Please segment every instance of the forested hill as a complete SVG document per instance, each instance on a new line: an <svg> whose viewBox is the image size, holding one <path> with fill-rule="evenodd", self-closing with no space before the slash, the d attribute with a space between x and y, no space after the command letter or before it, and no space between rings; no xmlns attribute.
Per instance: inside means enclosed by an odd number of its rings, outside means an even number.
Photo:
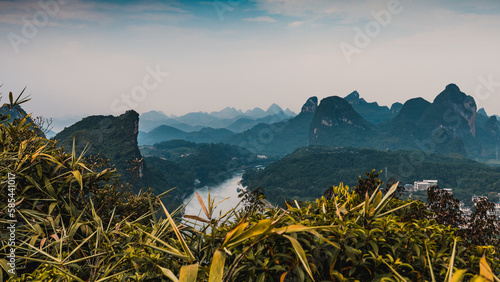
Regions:
<svg viewBox="0 0 500 282"><path fill-rule="evenodd" d="M251 188L262 187L269 200L274 203L282 203L284 199L311 200L322 196L324 191L330 186L338 184L347 179L351 181L347 185L352 186L356 184L356 179L365 172L374 170L378 171L385 170L382 174L384 182L387 170L387 178L394 177L403 184L425 179L437 179L441 188L453 188L454 196L462 201L469 203L472 195L482 195L488 192L500 192L500 168L488 166L465 158L451 158L436 154L428 154L418 151L382 151L369 149L349 148L338 149L319 147L305 147L297 150L291 154L272 164L262 171L248 170L244 175L243 183Z"/></svg>

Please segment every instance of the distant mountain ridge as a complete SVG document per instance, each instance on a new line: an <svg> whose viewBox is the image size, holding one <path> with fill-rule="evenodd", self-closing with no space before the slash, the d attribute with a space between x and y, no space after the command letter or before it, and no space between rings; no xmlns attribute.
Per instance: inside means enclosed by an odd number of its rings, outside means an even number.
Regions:
<svg viewBox="0 0 500 282"><path fill-rule="evenodd" d="M413 149L439 153L447 155L460 155L472 158L491 158L494 144L498 145L500 141L498 137L500 128L498 121L491 119L486 124L487 116L478 124L476 103L473 98L460 91L457 85L449 84L431 103L421 98L410 99L403 105L396 116L384 122L377 124L371 123L362 117L355 114L354 105L363 104L363 100L355 92L348 96L351 101L352 108L347 106L345 100L338 97L329 97L322 100L311 125L309 144L327 146L351 146L389 150Z"/></svg>
<svg viewBox="0 0 500 282"><path fill-rule="evenodd" d="M258 124L250 129L238 134L231 135L221 140L222 142L243 147L254 153L259 153L277 155L286 155L297 148L308 145L308 130L317 108L317 97L311 97L306 102L302 108L301 112L296 116L284 121L275 121L267 124L263 123Z"/></svg>
<svg viewBox="0 0 500 282"><path fill-rule="evenodd" d="M239 132L243 131L262 122L266 123L269 120L285 120L297 115L287 108L284 111L278 104L273 104L265 111L258 107L244 112L233 107L227 107L219 111L209 113L205 112L193 112L177 117L168 116L164 113L160 111L152 111L144 113L140 116L140 122L139 126L141 131L148 132L161 125L167 125L189 132L197 131L204 127L221 128L227 128L234 131ZM242 118L243 119L255 122L243 122Z"/></svg>
<svg viewBox="0 0 500 282"><path fill-rule="evenodd" d="M159 111L144 112L139 119L139 144L144 145L152 145L159 142L178 139L202 143L215 143L220 142L244 147L253 153L283 156L302 146L313 145L338 147L349 146L387 150L422 150L426 152L437 152L445 155L462 156L487 160L496 158L496 149L500 143L500 122L497 116L488 116L484 109L478 110L473 97L461 92L457 85L450 84L430 102L420 97L410 99L403 104L396 102L389 107L380 105L376 102L367 102L356 90L345 97L333 96L322 99L320 103L315 95L305 102L300 113L293 117L286 114L280 106L273 104L265 111L259 108L243 111L230 107L212 113L200 112L190 113L179 117L169 116Z"/></svg>
<svg viewBox="0 0 500 282"><path fill-rule="evenodd" d="M369 103L364 100L366 99L360 98L359 92L355 91L350 94L344 98L354 109L357 112L366 120L371 123L376 124L386 121L392 118L398 114L401 108L402 104L400 103L394 103L390 109L386 106L379 106L377 102L373 102Z"/></svg>
<svg viewBox="0 0 500 282"><path fill-rule="evenodd" d="M376 102L368 103L355 91L343 98L336 96L324 98L318 106L317 97L311 97L303 106L301 113L288 121L268 124L259 124L248 130L222 139L222 142L242 146L254 151L267 154L285 155L302 146L313 145L340 147L349 146L387 150L422 150L426 152L434 152L452 156L466 156L470 158L490 159L495 157L496 149L500 142L500 122L487 116L482 111L478 112L473 98L460 91L457 85L449 84L442 92L438 94L432 103L422 98L414 98L403 103L394 103L391 107L379 106Z"/></svg>

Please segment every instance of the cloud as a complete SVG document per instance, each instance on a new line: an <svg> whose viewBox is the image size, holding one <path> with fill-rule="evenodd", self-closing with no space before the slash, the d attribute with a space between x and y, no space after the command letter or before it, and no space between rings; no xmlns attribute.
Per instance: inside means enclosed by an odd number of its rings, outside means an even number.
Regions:
<svg viewBox="0 0 500 282"><path fill-rule="evenodd" d="M345 24L362 23L368 20L372 20L372 12L386 10L391 0L360 0L342 1L320 0L310 0L306 1L298 0L253 0L258 10L264 11L270 15L279 15L287 17L293 17L300 21L314 22L326 19L332 19L341 24ZM410 0L399 0L399 6L412 11L414 13L426 14L435 10L445 10L462 13L462 14L479 15L491 14L496 15L500 14L500 1L496 0L468 1L470 0L445 0L441 1L427 0L414 1ZM406 14L411 12L405 11ZM398 4L398 1L393 2Z"/></svg>
<svg viewBox="0 0 500 282"><path fill-rule="evenodd" d="M276 20L268 16L258 16L260 17L248 18L243 19L243 21L256 22L265 22L272 23L277 22Z"/></svg>
<svg viewBox="0 0 500 282"><path fill-rule="evenodd" d="M305 21L296 21L291 23L290 24L289 22L288 27L292 28L296 28L300 27L306 23Z"/></svg>
<svg viewBox="0 0 500 282"><path fill-rule="evenodd" d="M70 22L80 22L104 24L109 24L113 22L128 21L131 19L146 22L153 22L176 23L187 20L193 19L193 15L189 12L181 8L176 6L176 3L156 3L140 2L124 5L113 3L107 3L95 1L90 1L74 0L51 6L48 8L42 4L46 2L25 1L25 0L13 2L0 0L0 24L19 25L25 24L23 18L29 21L33 19L35 15L42 13L49 13L50 19L50 21L58 21L60 26L66 25ZM75 26L70 24L68 26Z"/></svg>

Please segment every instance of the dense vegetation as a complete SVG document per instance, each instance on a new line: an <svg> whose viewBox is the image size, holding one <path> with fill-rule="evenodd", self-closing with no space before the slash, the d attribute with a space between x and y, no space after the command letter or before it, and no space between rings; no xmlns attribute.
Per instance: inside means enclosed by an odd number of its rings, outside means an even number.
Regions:
<svg viewBox="0 0 500 282"><path fill-rule="evenodd" d="M168 141L178 139L182 139L194 142L201 143L217 143L225 137L234 134L234 133L227 129L223 128L219 128L215 129L213 128L205 127L197 131L190 132L186 132L171 126L161 125L151 131L147 133L143 132L139 132L138 141L139 145L151 145L165 141Z"/></svg>
<svg viewBox="0 0 500 282"><path fill-rule="evenodd" d="M346 184L351 186L355 185L360 171L383 170L383 180L387 182L391 178L395 178L404 184L425 179L437 179L440 187L453 188L453 196L470 205L472 195L483 195L488 192L500 192L500 168L492 167L464 158L451 158L436 154L428 154L417 151L381 151L368 149L348 148L337 149L318 147L304 147L268 166L263 171L249 170L243 175L243 183L250 187L262 187L266 191L266 195L271 202L281 204L286 200L296 199L305 200L313 200L322 195L327 186L347 180Z"/></svg>
<svg viewBox="0 0 500 282"><path fill-rule="evenodd" d="M220 183L231 176L234 171L243 169L247 167L269 162L275 160L275 158L269 157L265 159L261 159L246 149L241 147L220 143L214 144L200 143L196 143L183 140L172 140L159 143L152 146L144 146L140 148L143 155L146 156L146 162L150 163L154 161L154 157L160 158L177 164L183 171L183 175L190 178L192 183L194 179L198 179L201 185L215 185ZM176 171L168 169L163 169L164 173L176 177L171 174L180 174Z"/></svg>
<svg viewBox="0 0 500 282"><path fill-rule="evenodd" d="M219 217L213 214L214 202L210 198L203 206L204 218L186 215L184 224L175 220L164 206L162 199L149 193L132 194L118 185L114 171L57 147L54 141L39 136L23 118L13 123L0 123L0 184L1 260L0 280L19 281L293 281L461 281L468 278L477 281L499 281L500 267L497 246L471 245L468 239L457 236L457 230L450 226L438 224L422 203L398 200L394 195L398 185L383 190L370 184L365 195L358 194L342 184L331 188L330 198L322 197L310 202L293 201L284 209L265 206L261 200L262 195L246 194L244 208ZM204 222L206 227L199 231L192 228L193 221ZM14 198L16 203L10 203L9 198Z"/></svg>

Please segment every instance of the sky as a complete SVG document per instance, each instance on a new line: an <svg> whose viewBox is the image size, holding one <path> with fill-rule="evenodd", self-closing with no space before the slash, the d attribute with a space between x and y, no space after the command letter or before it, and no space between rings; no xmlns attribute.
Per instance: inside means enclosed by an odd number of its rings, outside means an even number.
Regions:
<svg viewBox="0 0 500 282"><path fill-rule="evenodd" d="M320 99L335 95L344 97L356 89L366 101L387 105L417 97L431 101L450 83L456 83L463 92L474 97L479 108L484 107L488 114L500 114L500 0L391 0L351 1L308 0L134 1L88 1L68 0L0 1L0 78L2 102L6 102L8 92L20 93L24 87L32 99L23 107L35 116L52 117L94 115L118 115L131 108L141 113L153 110L178 115L196 111L217 111L228 106L244 110L260 107L266 109L273 103L297 112L309 97L316 96Z"/></svg>

